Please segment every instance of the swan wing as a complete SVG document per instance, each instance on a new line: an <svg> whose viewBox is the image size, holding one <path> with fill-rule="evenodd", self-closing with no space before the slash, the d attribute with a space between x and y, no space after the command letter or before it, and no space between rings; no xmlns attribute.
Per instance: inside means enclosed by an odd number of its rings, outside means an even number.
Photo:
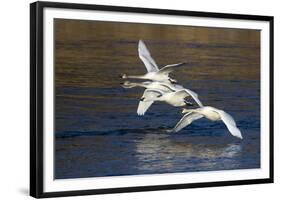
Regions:
<svg viewBox="0 0 281 200"><path fill-rule="evenodd" d="M149 101L143 102L145 101L140 101L137 109L137 113L139 116L143 116L145 113L153 103L155 101Z"/></svg>
<svg viewBox="0 0 281 200"><path fill-rule="evenodd" d="M151 56L149 51L146 46L142 40L139 40L138 49L139 57L143 62L148 72L155 72L159 71L159 69L156 63L152 57Z"/></svg>
<svg viewBox="0 0 281 200"><path fill-rule="evenodd" d="M175 94L177 97L178 98L184 98L188 96L191 96L197 104L201 107L203 107L203 105L199 99L197 93L196 93L191 90L187 89L182 89L184 90L180 90L175 93Z"/></svg>
<svg viewBox="0 0 281 200"><path fill-rule="evenodd" d="M184 89L186 93L188 93L200 107L203 107L203 105L201 101L199 100L198 95L198 94L193 91L188 89Z"/></svg>
<svg viewBox="0 0 281 200"><path fill-rule="evenodd" d="M173 64L167 65L160 69L159 72L159 73L167 75L171 72L175 70L177 68L182 66L186 64L187 63L176 63L178 64Z"/></svg>
<svg viewBox="0 0 281 200"><path fill-rule="evenodd" d="M203 117L203 115L198 113L190 112L186 114L181 118L181 119L176 125L173 129L172 129L167 132L177 132L179 131L190 124L194 121L199 119Z"/></svg>
<svg viewBox="0 0 281 200"><path fill-rule="evenodd" d="M155 89L146 89L144 93L145 96L146 94L145 99L150 100L148 99L159 97L165 94L165 93L167 93L162 90L154 88Z"/></svg>
<svg viewBox="0 0 281 200"><path fill-rule="evenodd" d="M156 90L146 89L143 94L142 99L148 99L148 101L140 101L137 109L137 114L141 116L145 114L145 113L153 103L154 102L153 100L149 100L149 99L153 99L158 97L158 96L163 94L161 92L159 95L159 91Z"/></svg>
<svg viewBox="0 0 281 200"><path fill-rule="evenodd" d="M180 99L184 99L186 97L190 95L184 90L180 90L180 91L175 92L175 96Z"/></svg>
<svg viewBox="0 0 281 200"><path fill-rule="evenodd" d="M220 116L222 120L225 124L229 131L232 135L241 139L243 139L241 132L237 127L235 122L233 118L227 113L221 110L220 111L216 111Z"/></svg>

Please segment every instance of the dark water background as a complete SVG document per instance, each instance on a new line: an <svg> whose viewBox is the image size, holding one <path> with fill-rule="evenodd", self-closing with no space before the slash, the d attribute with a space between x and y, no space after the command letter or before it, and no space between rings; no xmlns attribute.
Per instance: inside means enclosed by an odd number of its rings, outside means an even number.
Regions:
<svg viewBox="0 0 281 200"><path fill-rule="evenodd" d="M86 21L55 19L55 79L56 83L55 108L55 179L127 175L165 173L260 168L260 32L256 30L248 30L158 25ZM145 74L146 69L138 57L137 45L139 39L143 39L159 66L181 62L188 62L187 66L180 69L172 74L182 85L197 92L203 103L224 110L233 116L244 137L242 141L231 136L223 122L213 122L203 119L197 121L176 134L167 134L165 130L174 126L182 116L181 109L170 106L164 103L155 103L148 111L145 116L139 117L136 113L138 102L143 92L142 88L125 89L119 86L122 81L119 76L122 72L131 75Z"/></svg>

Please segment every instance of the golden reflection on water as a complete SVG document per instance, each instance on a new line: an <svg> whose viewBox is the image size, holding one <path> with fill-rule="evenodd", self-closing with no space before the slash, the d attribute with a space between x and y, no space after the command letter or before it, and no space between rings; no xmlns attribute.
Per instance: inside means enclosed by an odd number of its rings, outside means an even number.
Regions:
<svg viewBox="0 0 281 200"><path fill-rule="evenodd" d="M125 73L134 75L145 73L145 68L138 56L137 45L139 39L143 39L147 45L155 61L161 66L173 63L186 62L190 64L172 73L172 76L186 87L199 93L204 100L215 106L217 105L211 100L218 94L210 92L204 93L200 91L208 86L210 89L215 88L219 91L225 90L226 86L220 83L210 83L209 80L232 81L239 81L243 80L252 81L258 81L260 78L260 39L260 31L256 30L215 28L180 26L125 23L57 19L56 19L55 20L55 79L57 103L57 109L63 108L68 105L61 99L65 98L82 101L86 103L96 102L102 99L113 99L120 98L121 95L128 99L138 99L142 92L128 93L125 94L120 92L114 95L86 94L66 94L57 89L70 87L81 88L120 88L120 80L119 75ZM117 106L112 106L111 109L124 110L128 110L126 106L120 104ZM107 105L100 104L94 109L108 109Z"/></svg>
<svg viewBox="0 0 281 200"><path fill-rule="evenodd" d="M105 87L110 87L118 85L120 81L117 77L122 73L135 74L143 74L145 69L143 64L138 57L137 44L139 39L143 39L147 45L157 63L161 66L172 63L185 62L191 63L194 67L177 71L174 76L179 76L180 81L189 80L202 80L207 79L210 75L214 79L259 79L260 74L259 69L259 48L260 32L259 30L211 28L167 25L158 25L125 23L73 20L55 19L55 50L56 86Z"/></svg>

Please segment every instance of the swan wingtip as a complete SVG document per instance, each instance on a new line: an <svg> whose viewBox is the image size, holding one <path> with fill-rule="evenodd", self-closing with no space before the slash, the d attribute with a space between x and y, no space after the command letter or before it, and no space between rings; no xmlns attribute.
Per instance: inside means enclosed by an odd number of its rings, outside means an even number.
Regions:
<svg viewBox="0 0 281 200"><path fill-rule="evenodd" d="M145 114L142 112L137 112L138 117L139 116L143 116Z"/></svg>

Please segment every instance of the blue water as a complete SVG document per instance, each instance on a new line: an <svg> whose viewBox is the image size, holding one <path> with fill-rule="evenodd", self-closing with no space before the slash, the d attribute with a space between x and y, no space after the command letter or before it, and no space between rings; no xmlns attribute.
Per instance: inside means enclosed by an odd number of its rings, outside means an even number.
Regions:
<svg viewBox="0 0 281 200"><path fill-rule="evenodd" d="M126 90L118 86L101 90L94 88L81 89L73 88L68 88L64 90L65 97L57 97L63 99L65 110L69 109L67 115L62 116L57 112L57 121L64 120L66 129L56 132L56 178L68 178L89 177L159 173L184 172L219 170L256 168L260 167L260 123L258 110L253 111L253 107L258 107L259 103L258 99L253 97L254 90L237 91L235 95L222 91L220 98L214 97L213 101L217 103L219 108L224 109L234 117L243 135L243 140L237 139L230 134L222 122L214 122L204 119L196 121L178 133L168 135L165 130L173 127L181 117L181 110L162 103L155 103L145 116L140 117L136 115L138 100L130 97L131 93L142 93L136 89ZM91 101L91 96L96 94L109 95L107 101L101 100ZM67 94L86 96L80 99L77 106L77 99L67 96ZM229 85L236 85L240 89L241 82L228 82ZM248 86L257 86L256 82L247 82ZM108 109L101 109L102 104ZM99 112L94 109L100 107ZM199 93L204 94L204 89ZM110 94L121 94L114 96ZM228 84L218 81L222 84Z"/></svg>
<svg viewBox="0 0 281 200"><path fill-rule="evenodd" d="M241 30L210 30L205 28L203 32L192 29L184 28L168 34L152 34L143 30L129 29L131 24L121 25L111 31L102 32L98 30L111 30L112 23L103 24L84 22L70 23L66 20L57 24L56 59L55 138L55 179L147 174L152 174L260 168L260 83L259 60L259 42L252 38L259 38L259 31ZM213 122L206 119L199 119L176 134L167 134L166 129L172 128L182 117L181 108L176 108L160 102L154 103L144 116L137 116L136 112L139 100L143 92L141 88L124 89L119 85L123 81L119 77L120 73L137 74L145 73L145 69L137 54L137 43L139 38L143 38L156 61L160 65L189 61L187 66L172 74L182 85L197 92L204 105L209 105L224 110L233 116L243 136L243 140L233 137L222 122ZM149 25L140 25L150 30ZM76 34L81 29L83 33ZM185 37L185 33L191 37ZM165 32L164 28L160 30Z"/></svg>

